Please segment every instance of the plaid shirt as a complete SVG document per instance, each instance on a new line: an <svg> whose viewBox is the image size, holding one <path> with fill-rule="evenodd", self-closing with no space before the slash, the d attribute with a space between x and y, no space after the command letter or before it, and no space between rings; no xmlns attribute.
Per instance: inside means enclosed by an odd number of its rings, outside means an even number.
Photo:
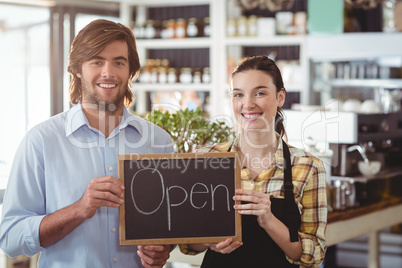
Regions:
<svg viewBox="0 0 402 268"><path fill-rule="evenodd" d="M325 237L327 222L327 205L326 188L325 169L321 160L302 150L289 145L292 167L292 179L294 187L294 196L301 215L301 225L299 231L299 236L302 246L302 254L300 260L293 260L288 257L287 258L291 263L305 267L319 267L324 258L327 247ZM284 161L282 143L278 141L278 147L273 160L268 169L263 171L255 180L255 190L272 195L277 198L284 198L284 169L283 165ZM233 142L227 142L199 149L198 152L227 152ZM253 179L248 168L243 167L241 171L241 188L250 190ZM180 245L182 253L193 255L197 253L189 249L187 245ZM238 141L237 138L231 149L232 152L236 151L236 145ZM276 139L280 139L278 133Z"/></svg>

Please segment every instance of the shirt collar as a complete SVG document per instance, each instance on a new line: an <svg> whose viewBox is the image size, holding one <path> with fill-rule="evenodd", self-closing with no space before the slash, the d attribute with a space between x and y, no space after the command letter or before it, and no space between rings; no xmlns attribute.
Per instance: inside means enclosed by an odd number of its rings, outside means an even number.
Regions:
<svg viewBox="0 0 402 268"><path fill-rule="evenodd" d="M66 137L67 137L86 124L90 129L91 127L82 109L82 104L79 102L71 108L67 113L65 124ZM126 107L123 107L123 117L118 127L119 131L129 126L134 127L142 136L142 132L143 127L137 117L133 115L128 111Z"/></svg>

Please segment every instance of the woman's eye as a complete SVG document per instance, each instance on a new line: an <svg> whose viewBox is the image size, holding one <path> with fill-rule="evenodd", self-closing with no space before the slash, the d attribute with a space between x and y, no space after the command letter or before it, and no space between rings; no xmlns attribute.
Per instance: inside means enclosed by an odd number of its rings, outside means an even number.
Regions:
<svg viewBox="0 0 402 268"><path fill-rule="evenodd" d="M256 92L256 96L262 96L266 94L262 92L258 92L257 94Z"/></svg>
<svg viewBox="0 0 402 268"><path fill-rule="evenodd" d="M243 95L239 93L235 94L234 93L233 97L236 98L242 97Z"/></svg>

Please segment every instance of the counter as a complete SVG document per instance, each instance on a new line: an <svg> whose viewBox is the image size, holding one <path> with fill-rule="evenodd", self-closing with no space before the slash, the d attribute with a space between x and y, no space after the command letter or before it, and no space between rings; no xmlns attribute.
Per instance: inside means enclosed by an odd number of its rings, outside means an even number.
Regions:
<svg viewBox="0 0 402 268"><path fill-rule="evenodd" d="M379 231L385 228L402 223L402 197L389 197L378 203L342 212L332 212L328 214L328 221L327 232L326 234L328 246L334 245L339 243L345 241L355 238L364 234L369 234L369 240L368 244L369 252L368 268L376 268L380 267L379 260Z"/></svg>
<svg viewBox="0 0 402 268"><path fill-rule="evenodd" d="M365 234L369 234L369 253L368 268L376 268L380 267L379 262L379 231L390 226L397 224L402 223L402 197L389 197L378 203L340 212L331 212L328 214L327 239L328 246L334 245L357 237ZM180 262L189 263L195 265L200 265L204 254L199 254L196 256L187 256L183 254L176 248L172 253L169 262Z"/></svg>

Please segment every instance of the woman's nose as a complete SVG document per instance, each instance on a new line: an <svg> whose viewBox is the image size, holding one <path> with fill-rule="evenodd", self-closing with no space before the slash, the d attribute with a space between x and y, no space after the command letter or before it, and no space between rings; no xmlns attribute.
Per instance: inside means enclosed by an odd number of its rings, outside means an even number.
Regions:
<svg viewBox="0 0 402 268"><path fill-rule="evenodd" d="M243 100L243 104L244 108L249 109L253 108L255 106L254 99L251 97L245 97Z"/></svg>

